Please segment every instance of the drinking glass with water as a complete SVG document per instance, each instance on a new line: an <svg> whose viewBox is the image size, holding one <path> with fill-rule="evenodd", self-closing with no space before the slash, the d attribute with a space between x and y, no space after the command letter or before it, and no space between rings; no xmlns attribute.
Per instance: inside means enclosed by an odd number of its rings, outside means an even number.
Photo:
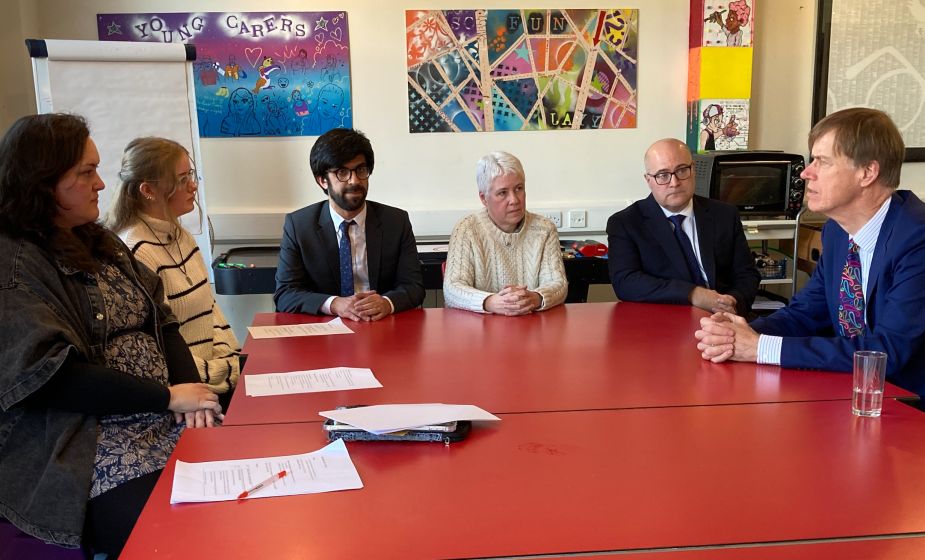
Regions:
<svg viewBox="0 0 925 560"><path fill-rule="evenodd" d="M866 417L877 417L881 415L887 357L887 353L876 351L856 351L853 358L853 388L852 411L855 415Z"/></svg>

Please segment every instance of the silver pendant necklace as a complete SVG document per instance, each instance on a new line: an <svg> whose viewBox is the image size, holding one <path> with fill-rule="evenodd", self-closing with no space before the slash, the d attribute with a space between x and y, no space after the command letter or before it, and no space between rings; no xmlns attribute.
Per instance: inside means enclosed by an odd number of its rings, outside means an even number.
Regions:
<svg viewBox="0 0 925 560"><path fill-rule="evenodd" d="M183 274L189 286L193 286L193 282L187 272L185 264L179 264L185 261L180 247L179 240L179 232L174 239L180 259L179 262L174 258L169 249L170 234L168 234L168 243L163 243L155 230L143 218L139 218L154 236L167 255L176 266L179 271Z"/></svg>

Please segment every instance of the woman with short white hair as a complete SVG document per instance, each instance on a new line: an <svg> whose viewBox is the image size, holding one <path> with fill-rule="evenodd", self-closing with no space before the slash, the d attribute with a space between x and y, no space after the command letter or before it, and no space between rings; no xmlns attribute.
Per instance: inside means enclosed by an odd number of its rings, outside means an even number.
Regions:
<svg viewBox="0 0 925 560"><path fill-rule="evenodd" d="M521 162L511 154L498 151L484 156L477 164L477 183L484 210L466 217L457 224L451 235L443 290L446 306L478 312L514 316L548 309L564 302L567 291L567 284L556 227L546 218L526 211L525 176Z"/></svg>

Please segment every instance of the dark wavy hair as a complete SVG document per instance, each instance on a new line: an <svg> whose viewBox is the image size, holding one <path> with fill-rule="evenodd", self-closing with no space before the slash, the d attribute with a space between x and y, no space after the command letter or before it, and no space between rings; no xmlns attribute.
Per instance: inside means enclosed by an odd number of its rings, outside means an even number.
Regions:
<svg viewBox="0 0 925 560"><path fill-rule="evenodd" d="M310 167L315 178L324 178L326 173L347 163L359 155L364 155L366 164L371 174L374 167L374 154L369 140L362 132L352 129L335 128L323 134L317 139L310 152Z"/></svg>
<svg viewBox="0 0 925 560"><path fill-rule="evenodd" d="M81 160L90 134L87 122L80 116L65 114L43 114L22 117L11 126L0 141L0 231L14 238L27 238L58 257L62 262L83 270L93 271L99 268L98 259L111 257L115 251L115 244L108 231L97 223L88 223L66 231L55 226L55 220L58 210L55 195L55 188L60 179Z"/></svg>

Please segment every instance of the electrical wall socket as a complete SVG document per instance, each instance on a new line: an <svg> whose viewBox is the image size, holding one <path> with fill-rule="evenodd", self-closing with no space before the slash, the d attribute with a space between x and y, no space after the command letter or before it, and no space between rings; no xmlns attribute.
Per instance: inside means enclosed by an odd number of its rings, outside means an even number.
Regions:
<svg viewBox="0 0 925 560"><path fill-rule="evenodd" d="M540 214L550 220L555 225L557 229L561 229L563 224L562 223L562 212L557 210L553 210L549 211L542 211Z"/></svg>
<svg viewBox="0 0 925 560"><path fill-rule="evenodd" d="M568 210L568 224L569 228L587 228L587 210Z"/></svg>

